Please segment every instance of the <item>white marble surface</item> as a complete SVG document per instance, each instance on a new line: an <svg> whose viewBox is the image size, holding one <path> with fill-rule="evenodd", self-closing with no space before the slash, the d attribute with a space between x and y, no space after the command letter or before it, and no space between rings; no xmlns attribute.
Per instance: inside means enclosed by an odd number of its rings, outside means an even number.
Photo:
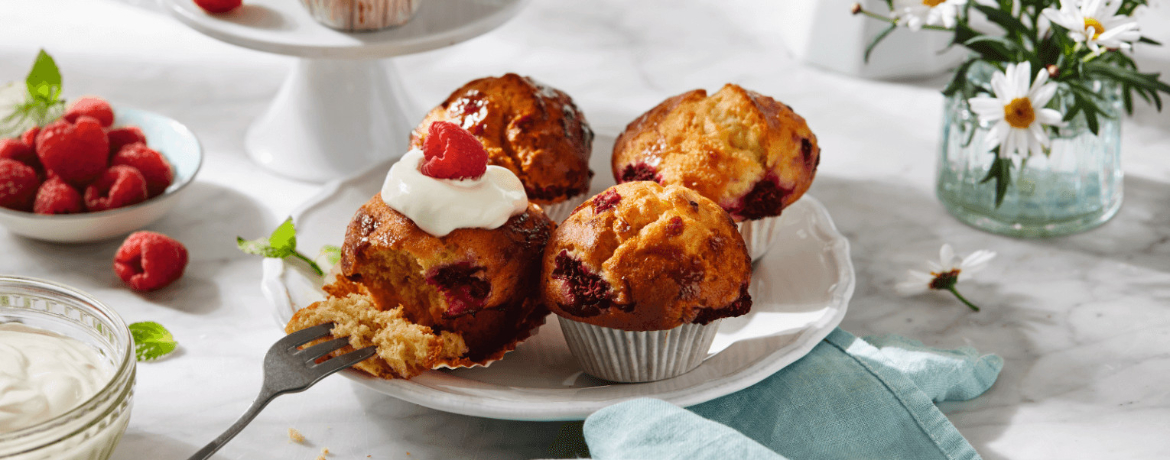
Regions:
<svg viewBox="0 0 1170 460"><path fill-rule="evenodd" d="M939 346L971 345L1007 359L1000 381L980 399L942 407L984 458L1168 458L1170 450L1170 216L1170 115L1142 105L1123 128L1126 203L1114 221L1087 234L1050 240L1017 240L980 233L949 217L933 196L933 174L942 104L939 81L891 82L859 80L802 66L788 57L776 31L785 24L765 1L699 2L599 0L588 2L538 0L503 28L459 46L397 59L418 115L468 79L511 71L534 76L572 94L592 122L603 150L627 122L665 97L690 89L736 82L784 101L806 117L823 146L823 160L812 192L825 203L852 244L859 279L855 296L842 327L856 334L899 333ZM115 307L128 321L155 320L168 326L182 344L176 357L140 366L133 418L115 460L184 458L231 423L248 405L259 387L261 356L280 333L258 289L260 262L235 250L233 237L262 235L319 188L263 173L243 153L243 131L273 97L292 60L225 45L181 26L145 0L122 3L88 0L6 0L0 3L0 80L22 79L38 47L49 49L64 71L67 96L98 94L116 102L160 112L184 122L199 135L208 154L204 169L175 212L150 228L183 240L193 255L186 276L176 285L152 294L138 295L123 287L110 268L117 242L72 246L47 245L0 232L0 272L47 278L79 287ZM545 454L562 424L500 421L449 415L391 399L333 377L304 393L280 398L215 458L315 459L323 446L336 458L531 458ZM942 242L952 242L961 253L987 247L1001 254L964 292L986 308L976 315L942 295L899 299L891 287L905 269L933 255ZM1170 11L1157 1L1143 20L1151 37L1170 43ZM1170 73L1170 50L1144 47L1137 57L1144 70ZM308 446L289 443L285 430L295 426L310 440Z"/></svg>

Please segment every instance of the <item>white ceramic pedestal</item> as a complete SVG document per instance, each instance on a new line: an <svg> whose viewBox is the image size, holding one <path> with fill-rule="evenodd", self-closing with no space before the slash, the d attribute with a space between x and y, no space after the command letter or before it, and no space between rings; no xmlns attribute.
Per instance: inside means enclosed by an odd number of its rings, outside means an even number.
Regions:
<svg viewBox="0 0 1170 460"><path fill-rule="evenodd" d="M400 27L374 32L342 33L316 23L297 0L248 0L243 7L223 15L208 15L188 0L159 0L181 22L206 35L233 44L262 51L300 57L269 108L249 127L244 144L251 158L269 170L291 178L319 182L346 176L405 151L410 131L417 117L391 63L380 59L453 45L490 31L514 16L528 0L427 0L412 21Z"/></svg>

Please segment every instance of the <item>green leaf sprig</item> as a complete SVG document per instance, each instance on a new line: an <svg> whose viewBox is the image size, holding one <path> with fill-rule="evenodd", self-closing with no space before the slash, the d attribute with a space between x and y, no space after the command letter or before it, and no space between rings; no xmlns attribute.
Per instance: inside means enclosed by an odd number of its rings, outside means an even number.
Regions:
<svg viewBox="0 0 1170 460"><path fill-rule="evenodd" d="M61 97L62 83L62 77L59 70L52 57L42 49L38 55L25 81L27 94L24 102L17 104L7 116L0 120L0 137L16 137L32 126L42 126L61 116L64 110L65 102Z"/></svg>
<svg viewBox="0 0 1170 460"><path fill-rule="evenodd" d="M148 321L132 323L128 326L134 340L136 360L140 362L156 360L173 352L177 348L177 343L171 333L159 323Z"/></svg>
<svg viewBox="0 0 1170 460"><path fill-rule="evenodd" d="M323 276L324 272L314 260L296 250L296 233L293 221L290 217L275 229L269 237L250 240L246 240L241 237L237 237L237 244L240 250L249 254L258 255L268 258L276 258L283 259L289 257L294 257L304 262L319 276Z"/></svg>

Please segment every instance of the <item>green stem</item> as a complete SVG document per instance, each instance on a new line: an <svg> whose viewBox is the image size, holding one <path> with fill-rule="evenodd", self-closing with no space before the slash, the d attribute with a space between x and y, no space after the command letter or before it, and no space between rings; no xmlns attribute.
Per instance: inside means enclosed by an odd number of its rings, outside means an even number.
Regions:
<svg viewBox="0 0 1170 460"><path fill-rule="evenodd" d="M888 23L897 25L898 23L896 19L869 11L870 10L861 9L859 13L871 18L883 21ZM923 25L922 29L928 30L945 31L949 31L953 30L944 27L932 25Z"/></svg>
<svg viewBox="0 0 1170 460"><path fill-rule="evenodd" d="M294 251L292 255L300 259L309 265L313 269L316 274L320 276L324 276L324 272L317 263L303 254L298 251Z"/></svg>
<svg viewBox="0 0 1170 460"><path fill-rule="evenodd" d="M962 302L974 311L979 313L980 308L975 305L962 296L955 288L956 287L952 286L946 289L953 294Z"/></svg>

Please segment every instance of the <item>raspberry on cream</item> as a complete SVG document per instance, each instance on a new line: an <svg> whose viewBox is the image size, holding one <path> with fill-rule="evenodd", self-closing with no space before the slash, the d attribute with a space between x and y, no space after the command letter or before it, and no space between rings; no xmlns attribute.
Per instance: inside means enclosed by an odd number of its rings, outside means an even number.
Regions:
<svg viewBox="0 0 1170 460"><path fill-rule="evenodd" d="M442 237L459 228L472 228L495 229L506 223L511 216L523 213L527 209L528 201L523 185L513 173L503 167L489 166L481 177L458 180L433 178L423 174L419 168L425 156L421 150L412 149L391 167L382 188L381 197L388 206L409 218L420 228L433 236Z"/></svg>

